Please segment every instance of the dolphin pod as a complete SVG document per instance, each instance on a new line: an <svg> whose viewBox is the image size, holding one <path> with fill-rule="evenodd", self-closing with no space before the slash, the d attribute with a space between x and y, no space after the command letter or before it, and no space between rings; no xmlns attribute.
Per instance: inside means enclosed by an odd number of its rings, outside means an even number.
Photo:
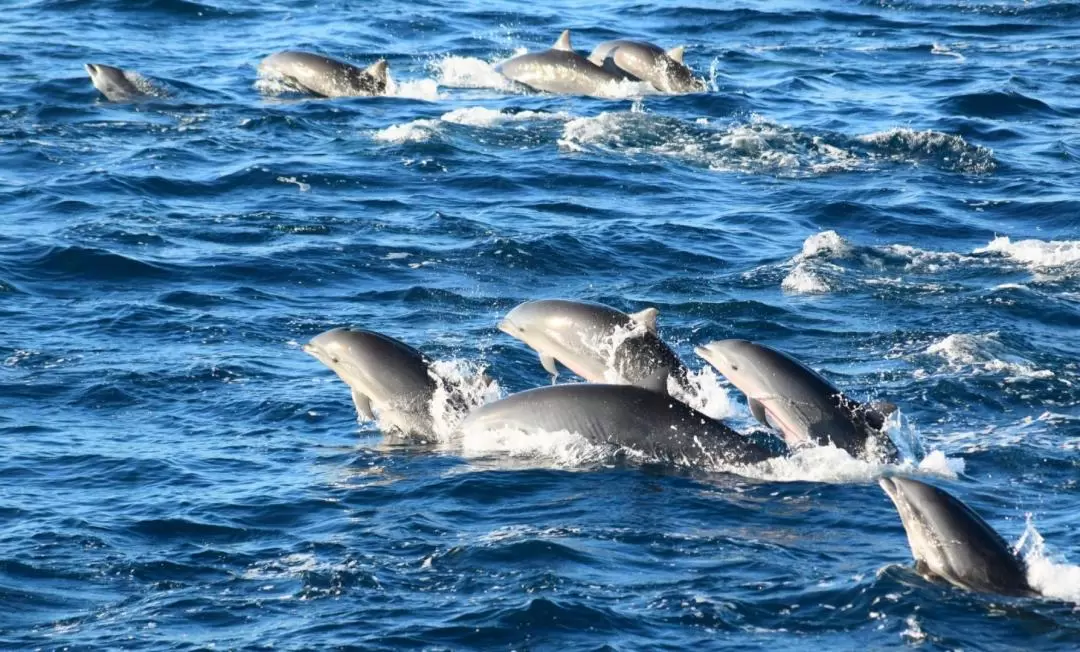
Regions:
<svg viewBox="0 0 1080 652"><path fill-rule="evenodd" d="M706 86L703 80L695 77L683 61L685 47L681 46L666 51L651 43L627 40L614 40L598 44L587 59L591 62L607 70L622 73L626 78L648 82L657 90L664 93L676 93L699 92L705 90Z"/></svg>
<svg viewBox="0 0 1080 652"><path fill-rule="evenodd" d="M656 331L657 310L651 307L631 315L601 304L554 299L525 302L511 310L498 325L499 330L524 342L538 353L543 367L554 377L558 375L556 360L589 382L629 384L667 393L669 376L679 386L686 388L688 370L672 349L659 338Z"/></svg>
<svg viewBox="0 0 1080 652"><path fill-rule="evenodd" d="M832 444L855 457L895 461L899 453L890 439L882 432L888 413L896 409L890 404L866 405L849 398L822 376L791 357L773 348L744 340L733 339L712 342L696 348L695 352L713 366L746 396L750 411L757 420L780 431L789 446L796 447L812 443L820 445Z"/></svg>
<svg viewBox="0 0 1080 652"><path fill-rule="evenodd" d="M296 51L281 51L264 58L258 67L261 75L279 78L298 91L324 97L374 96L386 94L388 81L388 64L383 58L364 69L351 64L318 54Z"/></svg>
<svg viewBox="0 0 1080 652"><path fill-rule="evenodd" d="M895 476L880 478L879 484L895 505L906 533L918 572L931 578L939 578L959 587L974 591L1017 596L1029 596L1036 593L1028 582L1026 563L1012 551L999 534L968 506L944 490L911 478Z"/></svg>
<svg viewBox="0 0 1080 652"><path fill-rule="evenodd" d="M525 432L552 432L565 431L578 434L593 444L617 446L646 455L651 461L696 465L712 461L730 464L750 464L759 462L773 456L769 450L723 424L677 401L657 392L628 385L588 384L571 384L530 389L485 405L472 412L459 426L464 433L509 430Z"/></svg>

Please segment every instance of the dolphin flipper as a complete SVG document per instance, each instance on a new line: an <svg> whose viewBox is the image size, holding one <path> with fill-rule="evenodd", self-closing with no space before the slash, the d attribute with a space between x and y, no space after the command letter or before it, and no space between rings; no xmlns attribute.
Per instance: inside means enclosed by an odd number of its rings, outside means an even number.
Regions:
<svg viewBox="0 0 1080 652"><path fill-rule="evenodd" d="M354 389L352 392L352 396L358 415L369 421L375 420L375 416L372 410L370 398L364 394Z"/></svg>
<svg viewBox="0 0 1080 652"><path fill-rule="evenodd" d="M553 382L558 375L558 371L555 358L552 356L540 353L539 358L542 366L552 377Z"/></svg>
<svg viewBox="0 0 1080 652"><path fill-rule="evenodd" d="M766 408L760 401L750 398L748 398L748 406L753 416L762 424L768 427L772 427L768 420Z"/></svg>

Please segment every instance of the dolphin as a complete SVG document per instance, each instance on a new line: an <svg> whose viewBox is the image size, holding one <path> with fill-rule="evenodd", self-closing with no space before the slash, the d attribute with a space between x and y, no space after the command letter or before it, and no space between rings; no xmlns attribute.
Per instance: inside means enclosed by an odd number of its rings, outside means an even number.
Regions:
<svg viewBox="0 0 1080 652"><path fill-rule="evenodd" d="M1017 596L1030 596L1036 593L1027 580L1027 564L1013 552L1001 536L974 511L958 499L941 489L915 479L895 476L880 478L879 484L895 505L907 535L917 569L923 575L941 579L967 590Z"/></svg>
<svg viewBox="0 0 1080 652"><path fill-rule="evenodd" d="M665 51L654 44L628 40L615 40L602 43L596 46L588 58L590 62L605 69L629 78L648 82L659 91L666 93L700 92L706 89L704 81L695 77L690 69L683 62L685 48L681 46Z"/></svg>
<svg viewBox="0 0 1080 652"><path fill-rule="evenodd" d="M747 464L759 462L775 455L768 448L668 396L635 386L582 383L542 387L521 392L483 406L471 413L458 427L463 434L511 429L524 432L573 432L598 445L612 445L642 453L650 460L677 465L689 465L712 461L734 464Z"/></svg>
<svg viewBox="0 0 1080 652"><path fill-rule="evenodd" d="M550 299L524 302L512 310L498 324L499 330L522 341L538 352L543 367L554 377L558 375L556 360L589 382L600 383L630 384L666 393L669 375L682 389L688 389L687 369L674 352L658 336L656 330L657 309L651 307L633 314L627 314L608 306L595 303Z"/></svg>
<svg viewBox="0 0 1080 652"><path fill-rule="evenodd" d="M348 63L313 53L294 51L281 51L266 57L259 65L259 73L264 76L280 78L297 90L324 97L373 96L386 94L388 80L387 62L383 59L363 69Z"/></svg>
<svg viewBox="0 0 1080 652"><path fill-rule="evenodd" d="M550 50L523 54L503 62L496 67L497 71L507 78L536 90L554 93L600 96L612 93L625 76L604 69L578 54L572 49L569 30L564 30Z"/></svg>
<svg viewBox="0 0 1080 652"><path fill-rule="evenodd" d="M86 63L84 66L95 88L111 101L120 102L143 98L151 95L148 91L149 83L138 74L108 65L91 63Z"/></svg>
<svg viewBox="0 0 1080 652"><path fill-rule="evenodd" d="M302 349L332 369L351 389L353 399L358 415L366 420L374 420L377 410L379 424L391 431L407 435L426 435L433 432L432 400L441 380L431 369L430 362L421 352L394 338L370 330L335 328L317 335Z"/></svg>
<svg viewBox="0 0 1080 652"><path fill-rule="evenodd" d="M782 432L787 444L793 447L811 443L826 445L830 442L856 458L895 460L900 456L895 446L883 430L888 413L896 407L887 403L863 404L848 398L825 378L788 355L767 346L745 340L731 339L716 341L695 348L695 352L713 366L737 388L746 395L750 411L757 420Z"/></svg>

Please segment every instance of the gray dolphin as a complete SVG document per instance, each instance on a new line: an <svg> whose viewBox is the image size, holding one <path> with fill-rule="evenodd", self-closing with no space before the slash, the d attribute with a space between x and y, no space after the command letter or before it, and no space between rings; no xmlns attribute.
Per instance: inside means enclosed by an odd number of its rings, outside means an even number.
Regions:
<svg viewBox="0 0 1080 652"><path fill-rule="evenodd" d="M149 96L149 83L138 74L103 64L88 63L84 66L95 88L111 101L117 102L128 101Z"/></svg>
<svg viewBox="0 0 1080 652"><path fill-rule="evenodd" d="M358 415L368 420L374 420L376 410L380 424L407 435L428 435L433 432L432 399L440 381L430 368L430 362L421 352L396 339L368 330L337 328L318 334L302 349L330 368L351 388L352 396Z"/></svg>
<svg viewBox="0 0 1080 652"><path fill-rule="evenodd" d="M565 30L550 50L523 54L503 62L495 68L507 78L536 90L554 93L600 96L613 93L625 76L604 69L572 50L569 30Z"/></svg>
<svg viewBox="0 0 1080 652"><path fill-rule="evenodd" d="M899 452L883 430L887 413L896 409L890 404L862 404L849 398L822 376L786 354L766 346L745 340L732 339L716 341L696 348L695 352L711 364L746 396L751 412L757 420L780 431L790 446L797 446L812 442L822 445L832 443L856 458L896 460Z"/></svg>
<svg viewBox="0 0 1080 652"><path fill-rule="evenodd" d="M643 454L652 461L681 465L692 465L713 461L735 464L756 463L774 455L768 449L711 418L665 395L635 386L581 383L543 387L524 391L485 405L471 413L460 425L461 432L483 432L509 429L525 432L573 432L596 444L623 447Z"/></svg>
<svg viewBox="0 0 1080 652"><path fill-rule="evenodd" d="M588 58L590 62L612 72L621 73L630 78L646 81L659 91L666 93L700 92L706 89L704 81L695 77L683 61L685 47L681 46L666 51L654 44L628 40L614 40L601 43L596 46Z"/></svg>
<svg viewBox="0 0 1080 652"><path fill-rule="evenodd" d="M910 478L894 476L879 479L879 483L896 507L907 535L917 569L921 574L942 579L967 590L1022 596L1035 595L1027 579L1027 564L1014 553L1000 535L969 507L944 490Z"/></svg>
<svg viewBox="0 0 1080 652"><path fill-rule="evenodd" d="M386 93L388 78L387 62L382 59L364 69L348 63L313 53L294 51L284 51L267 56L259 65L260 75L280 78L300 91L326 97L369 96L382 95Z"/></svg>
<svg viewBox="0 0 1080 652"><path fill-rule="evenodd" d="M538 352L542 365L553 377L558 375L556 360L589 382L631 384L666 393L669 376L687 390L687 369L672 350L656 334L657 309L648 308L633 314L627 314L608 306L595 303L552 299L525 302L511 310L497 326L501 331L522 341Z"/></svg>

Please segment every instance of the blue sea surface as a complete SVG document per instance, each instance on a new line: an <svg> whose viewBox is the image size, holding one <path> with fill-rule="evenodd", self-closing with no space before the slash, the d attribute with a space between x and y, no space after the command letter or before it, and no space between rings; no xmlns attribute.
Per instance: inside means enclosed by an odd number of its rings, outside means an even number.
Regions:
<svg viewBox="0 0 1080 652"><path fill-rule="evenodd" d="M0 649L161 649L870 650L1080 649L1080 97L1080 3L919 1L553 2L130 0L12 0L0 18ZM909 455L899 465L871 465L824 447L746 472L640 464L586 454L563 433L532 440L438 437L427 446L385 442L375 423L359 422L346 385L300 347L316 334L338 325L374 329L412 344L456 373L486 370L502 395L551 383L532 351L494 326L519 301L553 297L604 302L626 311L659 308L659 333L711 387L706 408L743 432L755 429L741 394L707 370L692 348L716 338L749 338L789 351L859 400L888 399L903 413L893 432ZM893 471L912 473L957 495L1024 552L1040 597L1020 599L967 592L917 575L899 516L875 478ZM579 52L619 36L686 47L686 63L709 84L706 93L592 98L531 93L502 82L492 66L518 52L547 48L568 27ZM394 96L324 100L284 93L256 75L260 59L280 49L308 49L363 65L388 58ZM94 89L82 67L88 61L138 71L158 89L147 101L111 103Z"/></svg>

